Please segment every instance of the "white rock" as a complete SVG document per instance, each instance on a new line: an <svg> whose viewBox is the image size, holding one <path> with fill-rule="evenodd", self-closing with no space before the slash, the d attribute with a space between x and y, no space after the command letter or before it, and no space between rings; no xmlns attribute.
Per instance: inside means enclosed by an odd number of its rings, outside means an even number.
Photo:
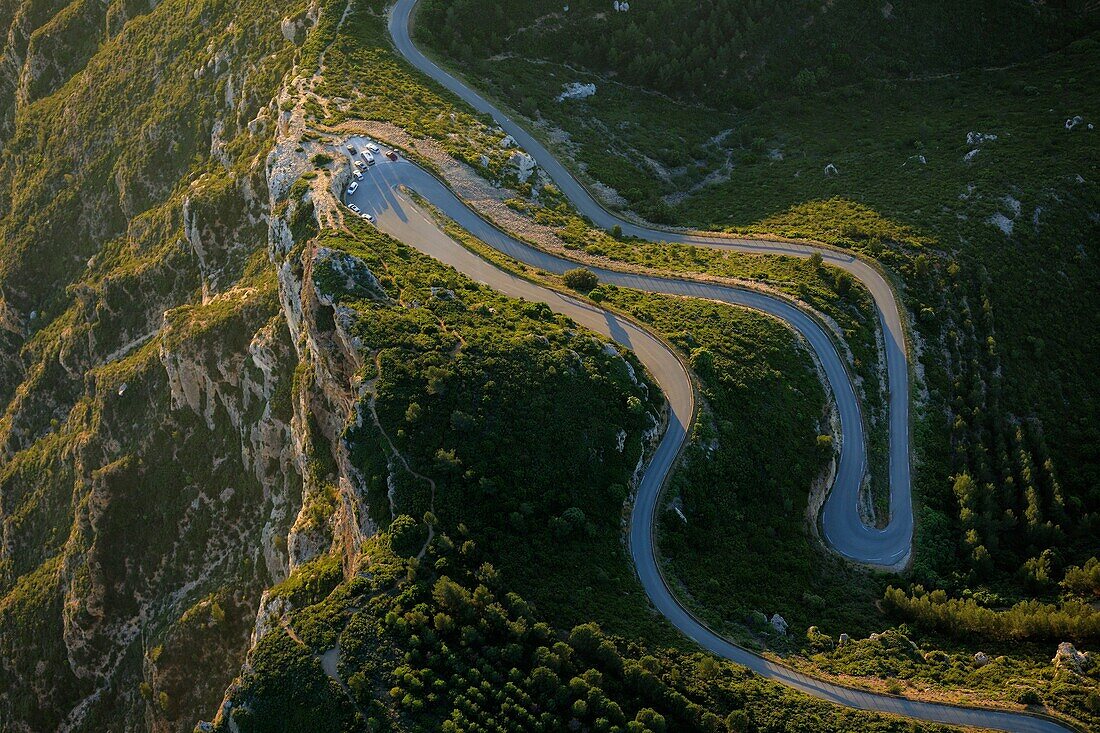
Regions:
<svg viewBox="0 0 1100 733"><path fill-rule="evenodd" d="M847 633L843 633L839 635L838 644L838 648L847 645L851 639Z"/></svg>
<svg viewBox="0 0 1100 733"><path fill-rule="evenodd" d="M991 661L989 657L985 652L980 651L975 654L973 658L975 663L981 666L987 665Z"/></svg>
<svg viewBox="0 0 1100 733"><path fill-rule="evenodd" d="M1055 667L1060 669L1065 668L1079 673L1088 669L1091 665L1091 659L1089 653L1076 650L1073 644L1066 642L1061 642L1058 647L1054 658L1051 660Z"/></svg>
<svg viewBox="0 0 1100 733"><path fill-rule="evenodd" d="M1084 119L1079 115L1078 115L1066 120L1065 125L1065 130L1071 130L1084 122Z"/></svg>
<svg viewBox="0 0 1100 733"><path fill-rule="evenodd" d="M500 147L505 149L510 148L516 144L515 139L511 135L507 135L500 141Z"/></svg>
<svg viewBox="0 0 1100 733"><path fill-rule="evenodd" d="M1012 236L1014 225L1014 221L1000 212L995 212L988 220L988 222L999 228L1006 236Z"/></svg>
<svg viewBox="0 0 1100 733"><path fill-rule="evenodd" d="M966 141L968 146L978 146L986 142L997 140L997 134L985 133L971 131L967 133Z"/></svg>
<svg viewBox="0 0 1100 733"><path fill-rule="evenodd" d="M824 176L834 176L839 175L839 171L833 163L830 163L825 166L824 171Z"/></svg>
<svg viewBox="0 0 1100 733"><path fill-rule="evenodd" d="M117 392L118 396L122 396L126 392L128 388L128 382L124 382L118 387Z"/></svg>
<svg viewBox="0 0 1100 733"><path fill-rule="evenodd" d="M563 85L564 91L556 98L559 103L567 99L583 99L592 96L596 93L596 85L592 83L583 84L578 82L571 82Z"/></svg>
<svg viewBox="0 0 1100 733"><path fill-rule="evenodd" d="M517 177L521 183L525 183L532 175L536 167L536 161L528 154L521 151L517 151L510 157L509 164L514 166L517 170Z"/></svg>
<svg viewBox="0 0 1100 733"><path fill-rule="evenodd" d="M781 634L787 634L788 624L783 617L776 613L770 618L770 623L777 632Z"/></svg>
<svg viewBox="0 0 1100 733"><path fill-rule="evenodd" d="M970 164L980 151L977 147L963 156L963 161Z"/></svg>

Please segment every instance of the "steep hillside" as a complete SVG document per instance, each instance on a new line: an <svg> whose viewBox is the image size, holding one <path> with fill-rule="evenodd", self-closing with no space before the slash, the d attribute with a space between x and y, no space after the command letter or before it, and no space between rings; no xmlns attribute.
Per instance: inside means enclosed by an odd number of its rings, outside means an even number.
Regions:
<svg viewBox="0 0 1100 733"><path fill-rule="evenodd" d="M815 669L859 674L881 689L894 689L896 675L910 680L902 690L960 695L962 687L1100 712L1095 680L1051 670L1051 657L1062 636L1095 643L1092 579L1100 505L1097 476L1098 393L1083 365L1097 361L1097 259L1100 165L1096 141L1100 96L1092 80L1100 66L1099 14L1093 3L809 3L753 4L649 2L568 5L424 1L416 15L415 35L438 60L522 120L613 209L663 224L816 240L875 258L890 270L912 319L916 391L914 467L918 522L914 564L880 603L905 642L869 641L861 653L893 660L884 664L841 649L838 636L880 618L861 593L832 594L827 585L790 577L794 591L780 607L786 618L803 618L801 649ZM684 598L732 633L753 636L753 582L717 584L715 578L752 578L777 571L771 556L797 557L798 538L774 537L766 550L726 531L760 508L776 520L789 515L779 505L724 503L726 487L689 455L679 478L679 501L662 522L668 566L685 585ZM728 264L726 257L634 242L560 215L554 200L523 205L539 221L559 221L558 231L599 263L610 261L726 277L736 273L789 292L802 287L802 274L770 262ZM989 671L962 676L951 656L914 659L907 641L941 647L965 660L994 648L1004 653L1003 678ZM1049 624L1063 610L1076 620L1067 626Z"/></svg>
<svg viewBox="0 0 1100 733"><path fill-rule="evenodd" d="M493 563L495 599L508 602L512 637L529 624L545 642L593 619L617 634L612 664L630 667L627 684L655 686L648 707L622 696L618 678L607 687L619 712L655 727L664 715L711 726L717 715L766 720L770 698L814 719L829 710L705 660L703 674L736 677L728 692L668 698L648 653L678 639L651 614L622 549L620 525L624 501L660 423L662 399L633 358L536 305L504 299L344 216L337 200L349 173L331 162L338 141L321 120L328 109L356 118L340 94L349 57L371 56L378 88L404 90L360 116L407 130L501 176L509 158L495 132L418 80L384 46L378 3L271 5L167 0L157 5L9 3L0 15L8 31L0 77L0 729L16 731L191 731L201 719L263 731L264 690L289 689L301 724L374 729L356 707L379 705L402 731L460 713L459 700L424 697L432 712L397 709L376 688L393 670L369 666L372 636L393 610L377 603L422 571L411 593L449 571L466 584L470 569ZM345 646L365 659L337 658L357 699L317 708L306 703L345 688L316 677L315 660L295 645L328 646L347 624ZM421 639L400 633L377 648L387 659L418 654ZM848 727L892 731L902 723L851 713ZM383 566L380 597L368 604L360 585ZM316 607L334 588L355 604ZM299 658L302 674L286 679L285 653ZM518 590L543 612L541 623L513 593ZM300 624L303 614L327 619L311 632ZM571 699L554 720L581 715ZM612 642L589 630L605 657Z"/></svg>
<svg viewBox="0 0 1100 733"><path fill-rule="evenodd" d="M644 251L611 233L593 232L558 199L526 182L501 130L416 74L387 43L383 0L303 0L275 6L248 0L164 0L160 3L0 1L3 47L0 63L0 731L421 730L470 726L602 730L941 730L884 716L843 712L694 652L649 606L623 547L623 513L663 418L663 397L632 355L537 304L505 298L349 216L339 201L351 173L336 161L348 132L366 132L463 181L501 208L555 231L579 255L762 281L815 307L851 340L854 366L872 404L879 386L873 318L865 293L828 270L775 259L697 258L670 247ZM703 606L720 594L710 578L754 582L747 569L708 573L745 543L780 543L776 573L792 581L782 594L745 597L732 626L761 604L806 604L790 637L758 623L754 635L777 650L799 649L806 624L843 624L848 608L828 617L807 589L838 563L807 573L817 546L778 513L798 509L832 447L820 441L823 393L795 337L761 316L698 304L673 318L661 299L606 288L595 296L633 313L691 355L710 406L700 437L734 446L738 432L762 424L768 430L717 460L697 441L676 486L692 530L667 532L661 541L671 555L698 541L710 552L679 555L686 585L701 583ZM994 426L1020 428L1013 455L1037 470L1035 535L997 568L1002 579L1045 545L1082 561L1095 500L1067 478L1065 513L1085 516L1046 532L1065 458L1054 447L1049 470L1041 431L1008 412ZM966 33L913 48L912 64L923 65L944 43L960 51L935 69L1023 60L1063 45L1088 24L1075 9L1042 9L1032 42L1012 45L1029 11L1011 4L988 47L971 54ZM632 173L640 203L684 220L820 233L813 215L716 221L701 194L678 199L675 184ZM706 481L773 493L747 504L751 526L733 543L714 542L713 529L741 508L703 491ZM960 534L954 525L923 540L936 550L918 575L959 588L978 570L938 546ZM1042 696L1063 711L1084 708L1090 678L1062 678ZM885 581L845 570L853 586L851 607L864 612L882 594ZM1092 593L1093 564L1072 572L1044 568L1046 597L1063 574L1074 596ZM761 73L745 64L740 76L780 94L786 71ZM927 266L899 257L901 271L957 277L944 259ZM979 381L1013 367L958 355ZM992 326L962 317L971 355ZM675 33L689 39L715 9L701 6ZM906 29L888 41L916 39L927 27L899 7ZM539 39L539 23L520 31L533 6L510 15L526 42ZM838 4L836 13L810 13L839 30L854 12ZM948 523L971 521L955 505L930 502ZM891 589L891 612L924 607ZM879 247L857 227L840 244ZM841 674L850 652L814 662ZM596 159L592 174L614 171L624 159ZM901 239L913 230L861 218ZM943 488L937 447L924 449ZM932 373L933 399L948 400ZM999 525L978 527L986 544Z"/></svg>
<svg viewBox="0 0 1100 733"><path fill-rule="evenodd" d="M969 68L1005 66L1028 60L1063 46L1100 25L1094 4L1087 0L1035 3L1022 0L967 0L959 3L934 0L871 3L852 0L783 0L775 2L649 0L625 1L582 0L565 4L552 0L508 0L487 5L477 0L426 0L419 14L418 34L427 42L466 64L489 59L541 59L592 71L611 79L717 109L751 106L783 94L833 88L875 77L898 79L955 72Z"/></svg>
<svg viewBox="0 0 1100 733"><path fill-rule="evenodd" d="M296 340L281 313L277 280L266 254L269 202L266 162L279 112L275 99L296 52L291 14L305 31L305 4L279 9L247 3L169 2L152 7L121 3L22 3L5 11L0 177L0 308L2 332L0 399L0 641L0 720L5 730L191 729L195 718L218 700L246 651L261 589L287 574L286 539L303 498L303 428L308 405L290 403Z"/></svg>

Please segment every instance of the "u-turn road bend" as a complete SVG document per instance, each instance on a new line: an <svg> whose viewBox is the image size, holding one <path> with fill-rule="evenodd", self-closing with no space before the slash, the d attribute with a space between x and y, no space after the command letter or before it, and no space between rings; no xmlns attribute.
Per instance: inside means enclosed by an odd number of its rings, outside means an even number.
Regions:
<svg viewBox="0 0 1100 733"><path fill-rule="evenodd" d="M631 518L629 544L638 577L652 603L677 629L705 649L810 695L846 706L901 715L929 721L1007 731L1070 731L1053 720L1021 713L930 703L861 691L810 677L739 647L711 630L678 602L667 585L655 555L653 525L661 491L686 440L695 408L693 387L683 363L658 338L636 324L592 304L543 287L495 266L454 241L400 189L407 186L472 235L509 257L549 272L561 273L577 264L524 243L486 222L431 173L405 160L392 162L381 156L347 200L375 216L379 229L507 295L546 303L553 309L633 350L662 389L669 403L669 424L640 482ZM546 171L578 210L602 228L621 227L624 234L652 241L666 241L764 254L783 254L807 257L818 251L826 262L850 272L868 288L876 304L885 342L889 385L890 501L891 521L883 531L862 524L858 509L858 491L866 466L865 438L859 400L836 344L818 321L787 300L753 290L677 277L664 277L594 268L602 282L653 292L704 298L756 309L781 319L802 336L814 351L836 402L841 422L842 445L835 481L822 512L822 526L827 542L836 552L861 563L892 568L909 560L913 531L909 459L909 387L903 319L891 285L874 266L844 252L797 243L733 239L712 234L654 229L621 219L604 209L552 154L518 124L422 54L409 39L409 18L417 0L396 0L388 25L397 50L418 68L478 110L488 114ZM352 144L361 149L367 140L353 138Z"/></svg>

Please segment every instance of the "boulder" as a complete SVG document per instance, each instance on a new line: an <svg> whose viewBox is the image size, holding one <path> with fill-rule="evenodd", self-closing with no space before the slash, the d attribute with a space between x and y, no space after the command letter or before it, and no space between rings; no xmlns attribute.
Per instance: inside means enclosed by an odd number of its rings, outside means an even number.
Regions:
<svg viewBox="0 0 1100 733"><path fill-rule="evenodd" d="M995 226L999 229L1007 236L1012 236L1014 225L1014 221L1000 212L995 212L988 220L989 223Z"/></svg>
<svg viewBox="0 0 1100 733"><path fill-rule="evenodd" d="M979 651L975 654L973 658L975 663L980 667L984 666L990 663L990 657L984 652Z"/></svg>
<svg viewBox="0 0 1100 733"><path fill-rule="evenodd" d="M970 151L964 155L963 160L964 162L969 163L973 161L980 151L980 149L976 148Z"/></svg>
<svg viewBox="0 0 1100 733"><path fill-rule="evenodd" d="M838 643L838 647L842 647L847 645L851 639L847 633L843 633L839 635Z"/></svg>
<svg viewBox="0 0 1100 733"><path fill-rule="evenodd" d="M830 163L825 166L824 170L824 174L826 177L839 175L839 169L832 163Z"/></svg>
<svg viewBox="0 0 1100 733"><path fill-rule="evenodd" d="M1079 652L1069 641L1060 643L1052 660L1051 660L1056 669L1067 669L1079 673L1087 670L1091 665L1091 659L1089 653L1085 652Z"/></svg>
<svg viewBox="0 0 1100 733"><path fill-rule="evenodd" d="M783 617L776 613L771 617L770 622L771 625L778 633L786 635L788 628L788 624Z"/></svg>
<svg viewBox="0 0 1100 733"><path fill-rule="evenodd" d="M997 140L997 135L995 134L976 132L972 131L967 133L966 144L972 147L981 145L983 143Z"/></svg>
<svg viewBox="0 0 1100 733"><path fill-rule="evenodd" d="M571 82L562 86L564 90L557 98L557 102L562 102L568 99L583 99L592 96L596 93L596 85L592 83L587 83Z"/></svg>
<svg viewBox="0 0 1100 733"><path fill-rule="evenodd" d="M518 151L513 153L508 163L515 168L518 180L522 183L526 183L533 173L536 167L536 162L527 152Z"/></svg>

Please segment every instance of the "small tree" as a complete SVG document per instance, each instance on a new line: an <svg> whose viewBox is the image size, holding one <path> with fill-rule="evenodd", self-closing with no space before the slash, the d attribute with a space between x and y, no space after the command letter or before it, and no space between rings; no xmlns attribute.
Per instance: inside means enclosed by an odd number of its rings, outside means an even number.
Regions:
<svg viewBox="0 0 1100 733"><path fill-rule="evenodd" d="M598 277L593 273L585 268L575 268L564 273L563 280L566 286L579 292L586 293L595 288L599 282Z"/></svg>

